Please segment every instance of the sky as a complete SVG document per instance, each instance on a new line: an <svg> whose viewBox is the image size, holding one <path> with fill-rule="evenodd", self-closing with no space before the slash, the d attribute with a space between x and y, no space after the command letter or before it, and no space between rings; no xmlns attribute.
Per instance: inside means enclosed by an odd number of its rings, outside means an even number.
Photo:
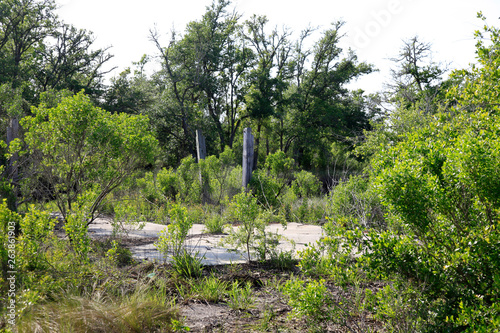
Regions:
<svg viewBox="0 0 500 333"><path fill-rule="evenodd" d="M298 36L299 32L309 26L320 28L310 41L318 41L321 31L329 28L332 22L345 21L342 32L346 34L339 44L345 49L351 48L358 55L358 60L373 64L379 70L358 80L352 86L370 93L381 91L390 78L390 69L395 65L390 59L396 57L404 41L416 36L423 42L431 44L433 59L436 63L447 64L450 69L465 68L475 61L475 48L474 31L482 28L485 24L475 16L479 10L487 17L487 24L500 28L500 0L312 0L300 1L294 0L233 0L231 6L246 19L254 14L268 16L269 27L288 28ZM107 67L118 67L109 75L114 76L141 59L144 54L153 56L159 53L149 38L149 30L155 28L159 31L164 45L168 43L172 29L182 33L187 23L201 18L213 0L55 0L59 6L58 15L65 22L94 33L96 47L111 47L109 52L114 55Z"/></svg>

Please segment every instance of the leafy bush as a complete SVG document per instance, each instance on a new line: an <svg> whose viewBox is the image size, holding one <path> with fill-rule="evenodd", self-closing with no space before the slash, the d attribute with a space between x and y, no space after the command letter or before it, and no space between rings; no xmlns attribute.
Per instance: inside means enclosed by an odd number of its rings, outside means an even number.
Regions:
<svg viewBox="0 0 500 333"><path fill-rule="evenodd" d="M254 170L249 186L255 194L260 205L269 209L280 207L280 200L286 187L290 185L292 179L294 162L293 159L286 157L285 153L281 151L276 152L276 153L268 155L263 169Z"/></svg>
<svg viewBox="0 0 500 333"><path fill-rule="evenodd" d="M292 191L299 197L308 198L319 194L320 190L321 184L316 176L310 172L303 170L299 172L294 172L294 178L295 178L292 182L291 187Z"/></svg>
<svg viewBox="0 0 500 333"><path fill-rule="evenodd" d="M88 224L93 221L104 199L138 168L153 162L157 151L157 141L148 129L149 121L147 117L139 115L111 114L95 106L89 98L81 92L73 96L64 98L56 107L49 107L42 102L39 107L32 109L33 116L23 118L21 124L26 131L24 138L27 151L30 157L30 171L37 177L23 177L25 196L29 195L34 188L42 191L45 197L54 197L58 208L64 219L73 214L73 210L81 211ZM82 211L84 206L86 211Z"/></svg>
<svg viewBox="0 0 500 333"><path fill-rule="evenodd" d="M191 253L184 249L181 252L173 256L172 257L172 268L175 273L179 276L190 278L197 278L201 276L203 269L203 265L200 258L198 257L198 253Z"/></svg>
<svg viewBox="0 0 500 333"><path fill-rule="evenodd" d="M206 232L212 234L220 234L224 232L225 221L223 217L218 213L211 213L205 220L205 224Z"/></svg>
<svg viewBox="0 0 500 333"><path fill-rule="evenodd" d="M283 287L283 292L288 298L288 303L292 308L289 318L305 319L310 330L311 331L320 331L326 328L326 324L330 319L330 314L327 309L331 303L329 298L324 280L319 281L315 280L304 281L293 277L292 279L288 280Z"/></svg>
<svg viewBox="0 0 500 333"><path fill-rule="evenodd" d="M194 298L208 302L218 302L223 300L227 290L229 286L229 283L220 279L212 274L200 280L193 280L191 284L192 292Z"/></svg>
<svg viewBox="0 0 500 333"><path fill-rule="evenodd" d="M343 223L346 228L351 229L357 226L361 226L365 228L372 227L380 228L385 226L384 210L377 195L373 190L367 177L359 176L352 176L346 181L340 183L332 189L329 195L328 216L336 223Z"/></svg>
<svg viewBox="0 0 500 333"><path fill-rule="evenodd" d="M131 251L129 249L125 248L119 244L114 239L111 243L111 247L106 253L106 257L107 257L115 264L119 267L129 265L134 262Z"/></svg>
<svg viewBox="0 0 500 333"><path fill-rule="evenodd" d="M261 220L257 219L259 212L259 207L256 198L251 195L253 194L242 191L240 194L235 195L229 205L227 210L230 219L241 224L236 230L231 229L232 231L225 241L229 244L234 244L238 248L242 248L246 249L248 261L251 259L250 250L252 248L256 238L256 229L263 230L265 227Z"/></svg>
<svg viewBox="0 0 500 333"><path fill-rule="evenodd" d="M182 248L189 231L193 224L193 221L189 219L186 208L179 203L174 203L169 211L170 223L167 227L160 232L158 240L155 244L159 251L167 257L171 253L173 257L180 255L182 255Z"/></svg>
<svg viewBox="0 0 500 333"><path fill-rule="evenodd" d="M233 281L230 288L227 293L228 297L227 303L232 309L239 310L245 310L249 309L252 305L254 301L252 295L253 291L252 288L252 284L249 280L245 283L244 287L240 287L239 282L237 281Z"/></svg>
<svg viewBox="0 0 500 333"><path fill-rule="evenodd" d="M382 233L371 232L371 251L366 254L373 268L388 278L394 274L426 285L425 294L431 301L442 301L436 304L439 327L458 327L464 322L468 322L469 327L475 327L473 322L480 321L487 327L494 327L497 317L495 308L500 301L500 182L498 171L500 167L500 116L492 112L477 110L473 113L456 110L454 115L442 114L433 122L417 131L393 148L382 152L374 161L373 175L376 188L383 202L389 208L391 229ZM479 311L492 317L474 317L454 322L457 318L466 313L475 316Z"/></svg>

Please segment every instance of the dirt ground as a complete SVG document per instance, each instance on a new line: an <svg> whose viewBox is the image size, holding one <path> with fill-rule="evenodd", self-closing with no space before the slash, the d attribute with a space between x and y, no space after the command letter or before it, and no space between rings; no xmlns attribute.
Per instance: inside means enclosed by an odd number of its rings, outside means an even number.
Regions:
<svg viewBox="0 0 500 333"><path fill-rule="evenodd" d="M251 262L253 263L226 265L204 266L203 276L216 275L220 280L230 282L237 281L243 284L251 281L253 302L249 308L244 310L234 310L225 302L213 303L191 299L179 299L177 303L181 319L184 325L190 328L189 332L298 332L314 331L305 320L288 319L289 315L292 309L287 303L286 297L278 290L277 284L283 284L293 276L300 276L301 272L296 266L291 269L285 270L278 269L267 263ZM384 332L382 323L373 320L368 313L344 314L345 319L337 323L330 322L325 324L323 332ZM327 281L328 290L340 304L349 304L355 302L356 294L350 286L342 288ZM170 264L157 264L144 261L135 268L145 274L149 271L162 272L169 275ZM358 288L369 289L375 292L384 285L373 283L368 285L357 286ZM137 244L134 239L131 244Z"/></svg>

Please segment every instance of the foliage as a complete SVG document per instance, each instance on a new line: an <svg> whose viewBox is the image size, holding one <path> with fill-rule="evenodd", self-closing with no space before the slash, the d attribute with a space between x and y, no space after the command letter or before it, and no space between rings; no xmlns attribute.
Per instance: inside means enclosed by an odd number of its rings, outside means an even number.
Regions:
<svg viewBox="0 0 500 333"><path fill-rule="evenodd" d="M36 182L38 178L24 179L33 182L27 186L36 186L47 196L53 196L61 213L66 221L71 214L86 206L83 218L89 223L92 222L105 197L115 189L137 168L153 161L155 156L157 141L148 131L148 118L141 116L131 116L124 114L111 114L93 105L89 98L81 92L74 96L65 98L55 107L51 108L44 105L32 109L33 115L22 119L22 125L26 130L25 138L26 148L31 156L33 172L43 177L43 181Z"/></svg>
<svg viewBox="0 0 500 333"><path fill-rule="evenodd" d="M291 189L297 197L308 198L319 194L321 184L317 177L312 173L305 170L303 170L294 173L294 179L291 185Z"/></svg>
<svg viewBox="0 0 500 333"><path fill-rule="evenodd" d="M464 90L459 87L450 91L449 96L455 98L457 104L446 113L439 114L426 126L417 130L391 149L383 150L373 163L373 175L378 193L390 212L389 230L380 234L371 233L371 251L366 254L372 267L382 275L388 277L394 274L426 285L425 294L434 303L438 325L442 328L460 327L463 323L469 330L474 327L493 328L497 319L495 311L499 293L499 238L498 229L500 206L500 182L496 172L499 167L499 118L496 106L490 103L497 100L491 93L495 91L488 83L491 76L498 69L489 65L499 59L494 47L483 49L479 46L478 55L482 68L472 70L485 73L480 76L465 76ZM485 96L489 103L476 104L475 94ZM494 43L498 43L498 32L494 28L491 32ZM467 88L474 86L474 93Z"/></svg>
<svg viewBox="0 0 500 333"><path fill-rule="evenodd" d="M223 217L218 213L212 213L206 218L205 223L206 232L212 234L220 234L224 232L225 221Z"/></svg>
<svg viewBox="0 0 500 333"><path fill-rule="evenodd" d="M164 254L165 258L170 253L174 257L183 255L183 246L189 231L193 224L193 221L188 218L186 206L185 208L179 203L174 203L169 211L170 223L167 227L160 232L158 240L155 245L160 252Z"/></svg>
<svg viewBox="0 0 500 333"><path fill-rule="evenodd" d="M228 212L230 219L236 222L241 223L239 227L232 231L228 237L227 242L236 246L236 248L244 248L247 253L247 258L249 262L251 259L250 250L255 241L256 235L255 229L262 230L266 227L261 220L257 219L259 213L259 209L256 198L249 192L242 191L242 192L234 196L228 207Z"/></svg>
<svg viewBox="0 0 500 333"><path fill-rule="evenodd" d="M328 277L337 285L341 286L354 285L366 280L365 266L356 257L361 254L364 239L362 230L358 227L354 229L348 229L343 225L330 221L324 225L324 230L325 236L314 245L307 248L299 252L300 260L298 265L306 275L313 276Z"/></svg>
<svg viewBox="0 0 500 333"><path fill-rule="evenodd" d="M191 284L193 298L199 299L208 302L219 302L225 300L225 295L229 287L229 282L223 280L212 274L209 276L207 276L200 280L194 280Z"/></svg>
<svg viewBox="0 0 500 333"><path fill-rule="evenodd" d="M412 287L411 283L401 281L395 285L389 284L374 293L369 289L366 290L366 297L364 301L363 307L373 312L375 318L384 323L384 328L391 332L414 332L425 331L433 321L433 314L427 301L420 291Z"/></svg>
<svg viewBox="0 0 500 333"><path fill-rule="evenodd" d="M135 260L132 258L132 254L130 250L120 245L117 241L113 240L111 244L112 245L110 249L106 252L106 257L108 258L115 264L119 267L130 265Z"/></svg>
<svg viewBox="0 0 500 333"><path fill-rule="evenodd" d="M233 281L230 288L227 292L228 298L227 302L230 307L235 310L246 310L253 306L252 305L254 301L252 295L253 290L252 289L252 284L249 280L245 283L244 287L241 287L238 281Z"/></svg>
<svg viewBox="0 0 500 333"><path fill-rule="evenodd" d="M307 321L307 326L310 327L311 331L319 331L326 328L325 325L328 322L330 314L326 310L330 302L324 280L313 280L305 281L295 278L287 281L283 287L283 292L288 298L288 304L292 307L292 311L290 314L290 318L304 319Z"/></svg>
<svg viewBox="0 0 500 333"><path fill-rule="evenodd" d="M99 294L81 296L69 294L46 303L33 306L19 320L17 326L19 331L34 331L39 330L55 332L63 332L67 331L78 332L172 332L174 322L178 322L178 315L176 309L162 301L152 295L154 291L139 287L132 294L122 298L103 299Z"/></svg>
<svg viewBox="0 0 500 333"><path fill-rule="evenodd" d="M144 178L138 180L138 185L141 189L142 195L147 202L156 205L162 205L169 201L178 201L186 203L195 204L205 203L209 204L220 205L226 196L232 197L235 194L240 191L241 183L241 167L234 165L234 154L232 149L227 147L218 157L214 156L210 156L205 159L198 162L191 156L182 159L177 169L169 168L163 168L155 174L151 172L147 172Z"/></svg>
<svg viewBox="0 0 500 333"><path fill-rule="evenodd" d="M185 249L183 249L177 254L172 256L172 268L174 272L178 275L183 277L194 278L201 277L203 269L203 266L201 261L202 259L198 257L198 253L191 253Z"/></svg>
<svg viewBox="0 0 500 333"><path fill-rule="evenodd" d="M284 152L278 151L275 153L267 156L264 168L254 171L249 186L256 195L257 199L260 204L268 209L279 206L280 198L284 192L286 186L290 185L294 164L294 160L286 156Z"/></svg>
<svg viewBox="0 0 500 333"><path fill-rule="evenodd" d="M378 198L371 187L368 177L360 176L352 176L346 181L339 184L333 188L329 195L328 208L328 217L338 224L343 224L344 228L351 229L361 225L364 228L382 228L385 226L384 211Z"/></svg>

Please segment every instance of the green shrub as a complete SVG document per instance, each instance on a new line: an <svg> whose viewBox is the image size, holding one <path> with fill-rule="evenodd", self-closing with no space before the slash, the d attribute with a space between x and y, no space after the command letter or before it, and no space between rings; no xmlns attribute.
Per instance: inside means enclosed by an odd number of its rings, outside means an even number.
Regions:
<svg viewBox="0 0 500 333"><path fill-rule="evenodd" d="M308 198L319 194L320 190L321 184L319 180L315 175L310 172L303 170L299 172L294 172L294 178L295 178L292 182L291 187L292 191L299 197Z"/></svg>
<svg viewBox="0 0 500 333"><path fill-rule="evenodd" d="M224 297L229 287L229 283L220 279L213 274L200 280L193 280L191 283L192 293L194 298L208 302L218 302L224 300Z"/></svg>
<svg viewBox="0 0 500 333"><path fill-rule="evenodd" d="M180 190L177 177L175 173L172 168L166 169L168 168L163 168L158 172L157 177L157 185L160 191L161 195L168 199L174 201L177 196Z"/></svg>
<svg viewBox="0 0 500 333"><path fill-rule="evenodd" d="M381 228L385 227L384 210L377 195L373 190L367 177L361 176L352 176L346 181L340 183L332 189L329 196L328 215L335 223L343 223L345 227L351 229L357 226L361 226L365 228L372 227Z"/></svg>
<svg viewBox="0 0 500 333"><path fill-rule="evenodd" d="M286 187L290 185L293 175L294 160L285 156L285 152L279 151L275 153L268 155L263 169L254 170L249 186L255 194L260 205L269 209L280 207L281 197L284 194Z"/></svg>
<svg viewBox="0 0 500 333"><path fill-rule="evenodd" d="M201 261L202 259L198 257L198 253L191 253L184 249L177 254L172 256L172 268L175 273L179 276L190 278L196 278L201 277L203 270L203 265Z"/></svg>
<svg viewBox="0 0 500 333"><path fill-rule="evenodd" d="M436 306L438 327L459 327L464 320L452 321L467 313L474 315L480 308L486 311L482 314L493 316L488 318L476 317L466 321L472 328L476 319L493 328L497 318L493 307L500 302L500 178L497 172L500 168L500 116L486 111L471 113L456 111L455 115L441 114L434 122L410 135L407 139L391 149L380 153L373 163L376 189L390 212L390 230L380 233L371 232L371 250L366 254L374 270L387 277L395 274L405 279L410 279L426 285L425 294Z"/></svg>
<svg viewBox="0 0 500 333"><path fill-rule="evenodd" d="M243 191L233 197L227 210L229 219L241 224L236 230L231 229L230 235L226 238L225 243L236 245L236 248L246 249L248 261L251 259L251 250L256 239L256 229L261 230L265 228L265 226L263 222L257 218L259 214L259 207L256 198L252 196L252 194Z"/></svg>
<svg viewBox="0 0 500 333"><path fill-rule="evenodd" d="M304 281L293 277L292 279L288 280L283 287L283 293L288 297L288 304L293 308L288 318L304 319L311 331L321 331L325 329L327 323L331 318L328 308L331 304L324 280L312 280Z"/></svg>
<svg viewBox="0 0 500 333"><path fill-rule="evenodd" d="M193 224L193 221L189 219L186 208L179 203L174 203L169 211L170 223L167 227L160 232L158 240L155 244L159 251L165 255L166 258L170 252L173 257L182 254L181 251L189 231Z"/></svg>
<svg viewBox="0 0 500 333"><path fill-rule="evenodd" d="M206 232L212 234L220 234L224 232L224 227L226 223L224 219L220 214L216 213L211 213L205 220L205 224Z"/></svg>
<svg viewBox="0 0 500 333"><path fill-rule="evenodd" d="M114 239L111 244L112 247L106 252L106 257L107 257L115 264L119 267L130 265L134 261L130 250L121 246Z"/></svg>

